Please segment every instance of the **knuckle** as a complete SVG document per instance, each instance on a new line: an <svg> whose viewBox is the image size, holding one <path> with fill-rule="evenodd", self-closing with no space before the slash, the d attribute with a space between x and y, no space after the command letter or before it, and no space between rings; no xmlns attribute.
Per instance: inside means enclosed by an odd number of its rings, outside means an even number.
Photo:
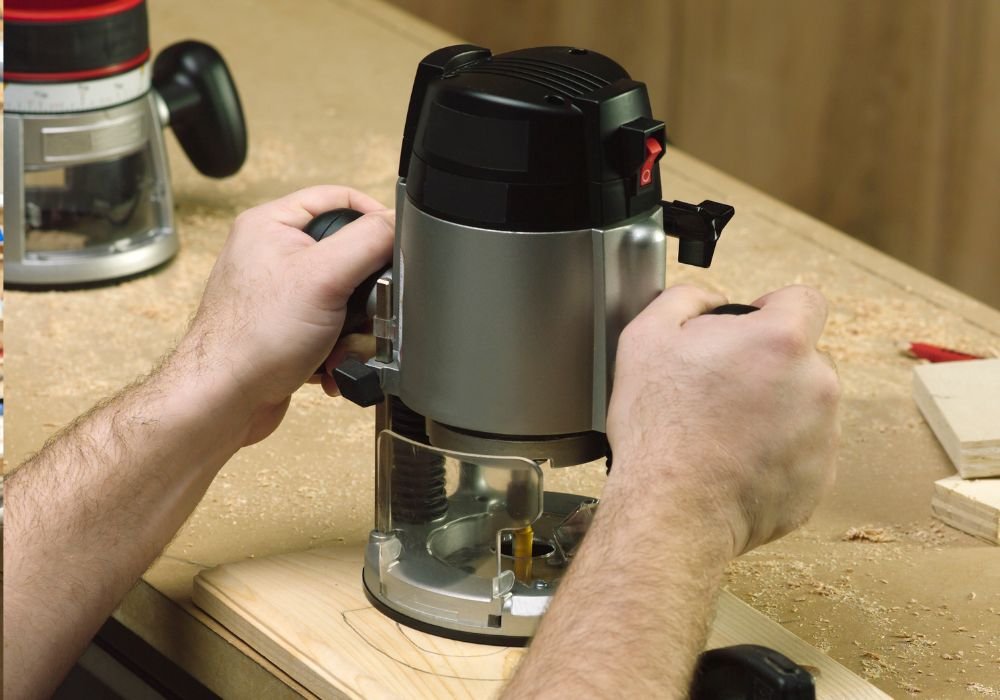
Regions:
<svg viewBox="0 0 1000 700"><path fill-rule="evenodd" d="M798 284L791 287L795 290L802 296L804 305L817 313L823 314L827 313L828 303L824 295L818 289L806 285Z"/></svg>
<svg viewBox="0 0 1000 700"><path fill-rule="evenodd" d="M239 213L235 218L233 228L238 230L247 226L253 217L253 209L248 209Z"/></svg>
<svg viewBox="0 0 1000 700"><path fill-rule="evenodd" d="M636 345L638 341L637 337L638 333L636 320L634 320L624 328L619 337L618 344L618 353L628 353Z"/></svg>
<svg viewBox="0 0 1000 700"><path fill-rule="evenodd" d="M666 293L672 298L690 300L707 298L711 293L700 287L689 283L680 283L669 288Z"/></svg>
<svg viewBox="0 0 1000 700"><path fill-rule="evenodd" d="M808 334L805 329L797 325L785 324L772 327L768 341L771 349L784 357L791 358L798 358L803 356L811 350L810 341Z"/></svg>
<svg viewBox="0 0 1000 700"><path fill-rule="evenodd" d="M819 381L817 383L817 392L822 405L830 407L836 407L839 403L842 393L842 388L838 377L835 371L824 363Z"/></svg>
<svg viewBox="0 0 1000 700"><path fill-rule="evenodd" d="M373 229L384 231L382 232L394 233L393 227L387 218L379 213L375 212L371 212L363 215L361 218L367 225Z"/></svg>
<svg viewBox="0 0 1000 700"><path fill-rule="evenodd" d="M616 352L616 364L619 366L630 366L640 358L646 350L648 343L643 334L640 330L632 329L628 329L620 337Z"/></svg>
<svg viewBox="0 0 1000 700"><path fill-rule="evenodd" d="M655 321L651 314L644 313L639 315L626 325L619 337L619 347L624 345L626 349L630 349L646 341L650 335L654 333L656 328Z"/></svg>
<svg viewBox="0 0 1000 700"><path fill-rule="evenodd" d="M257 206L243 211L237 215L234 220L233 229L233 233L248 232L254 230L260 223L260 213Z"/></svg>

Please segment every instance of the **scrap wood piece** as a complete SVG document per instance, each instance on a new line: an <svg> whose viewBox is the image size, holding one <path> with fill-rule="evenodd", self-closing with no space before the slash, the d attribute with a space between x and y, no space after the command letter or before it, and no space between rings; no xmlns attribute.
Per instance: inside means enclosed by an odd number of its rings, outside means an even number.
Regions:
<svg viewBox="0 0 1000 700"><path fill-rule="evenodd" d="M195 579L193 597L195 604L319 697L408 698L495 698L525 653L524 649L478 645L441 638L406 628L375 611L363 596L361 578L363 548L346 546L287 554L227 564L200 573ZM708 647L753 643L772 647L810 670L817 679L817 698L888 698L886 694L724 590L720 598Z"/></svg>
<svg viewBox="0 0 1000 700"><path fill-rule="evenodd" d="M1000 544L1000 478L968 480L963 479L958 476L951 476L935 482L931 506L934 516L951 526L995 544Z"/></svg>
<svg viewBox="0 0 1000 700"><path fill-rule="evenodd" d="M961 476L965 478L1000 476L1000 358L923 365L914 368L913 393L917 405Z"/></svg>

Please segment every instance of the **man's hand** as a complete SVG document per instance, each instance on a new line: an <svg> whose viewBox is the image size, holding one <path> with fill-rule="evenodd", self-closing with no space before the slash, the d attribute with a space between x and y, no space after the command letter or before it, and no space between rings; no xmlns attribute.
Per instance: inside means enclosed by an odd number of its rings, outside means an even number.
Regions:
<svg viewBox="0 0 1000 700"><path fill-rule="evenodd" d="M202 302L190 330L178 349L178 358L195 364L199 373L240 393L252 411L244 445L264 438L276 428L287 408L290 397L323 363L332 368L345 354L351 342L346 340L333 354L334 343L342 328L348 298L358 284L388 261L393 243L394 214L368 196L344 187L322 186L305 189L244 212L238 218L210 276ZM301 230L313 217L327 210L347 207L366 214L319 244ZM337 393L331 376L321 377L327 393Z"/></svg>
<svg viewBox="0 0 1000 700"><path fill-rule="evenodd" d="M727 301L719 295L683 285L666 291L625 328L617 348L615 381L608 417L608 433L615 460L596 517L533 642L531 650L504 694L511 698L644 697L687 698L696 657L703 650L724 567L733 556L788 532L807 518L833 476L832 463L837 436L836 407L839 390L835 370L814 347L825 322L826 304L816 291L793 286L757 299L760 310L744 316L702 315Z"/></svg>
<svg viewBox="0 0 1000 700"><path fill-rule="evenodd" d="M666 291L627 327L619 342L614 389L608 416L608 431L616 462L623 466L612 477L693 502L708 517L714 517L730 532L732 557L785 534L806 521L834 477L833 460L840 427L835 419L840 387L832 362L815 348L826 320L826 303L819 293L807 287L788 287L754 301L761 310L742 316L704 315L726 299L695 287L679 286Z"/></svg>
<svg viewBox="0 0 1000 700"><path fill-rule="evenodd" d="M188 517L223 464L241 447L263 438L279 424L291 396L324 361L335 363L342 347L329 356L344 322L346 302L354 287L389 260L393 236L393 215L370 197L341 187L314 187L248 211L238 219L207 284L203 302L185 337L159 368L73 422L6 479L4 653L8 667L18 671L4 675L5 698L47 697L102 623ZM319 244L301 230L315 214L345 206L367 214ZM332 378L325 377L325 389L333 392Z"/></svg>

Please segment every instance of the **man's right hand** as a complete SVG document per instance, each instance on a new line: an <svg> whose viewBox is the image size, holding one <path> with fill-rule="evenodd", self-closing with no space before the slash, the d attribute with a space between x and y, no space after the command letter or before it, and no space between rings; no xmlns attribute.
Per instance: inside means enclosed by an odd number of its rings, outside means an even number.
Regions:
<svg viewBox="0 0 1000 700"><path fill-rule="evenodd" d="M834 478L833 464L839 433L837 417L839 382L831 361L815 348L826 320L826 302L816 290L800 286L788 287L755 300L758 312L740 316L704 314L727 301L722 296L687 285L667 289L626 328L619 341L614 388L608 415L608 432L616 463L607 486L633 496L687 501L705 524L728 531L734 556L788 533L807 519Z"/></svg>

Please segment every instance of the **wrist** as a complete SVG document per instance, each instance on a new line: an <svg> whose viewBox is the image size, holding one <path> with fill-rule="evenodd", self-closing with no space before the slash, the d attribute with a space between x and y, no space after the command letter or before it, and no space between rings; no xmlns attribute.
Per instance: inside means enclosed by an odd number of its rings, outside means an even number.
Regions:
<svg viewBox="0 0 1000 700"><path fill-rule="evenodd" d="M742 533L745 527L737 500L718 479L716 471L700 463L685 462L679 457L663 457L653 458L632 457L616 461L602 495L602 506L632 516L637 522L637 527L687 533L699 543L698 552L709 562L719 562L720 569L743 550L746 537Z"/></svg>
<svg viewBox="0 0 1000 700"><path fill-rule="evenodd" d="M196 433L210 425L215 446L228 457L235 453L245 442L255 412L260 409L259 402L254 400L233 364L213 351L196 332L189 332L148 381L162 389L164 409L188 430Z"/></svg>

